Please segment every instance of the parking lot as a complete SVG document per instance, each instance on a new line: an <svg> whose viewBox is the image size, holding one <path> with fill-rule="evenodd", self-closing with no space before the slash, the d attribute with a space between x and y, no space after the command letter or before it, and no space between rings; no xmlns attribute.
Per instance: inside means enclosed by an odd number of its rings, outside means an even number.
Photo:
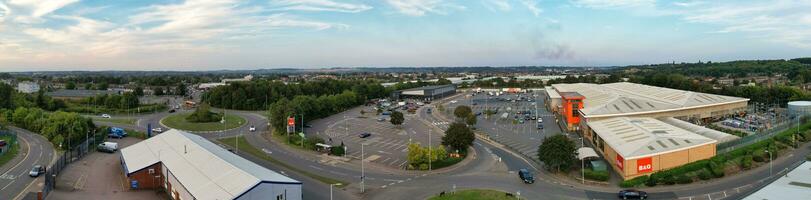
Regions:
<svg viewBox="0 0 811 200"><path fill-rule="evenodd" d="M488 95L486 91L471 96L463 95L447 104L446 116L453 117L452 111L458 106L463 105L471 106L474 114L479 115L476 128L482 131L492 139L513 149L531 158L537 157L537 150L543 138L562 133L561 129L556 123L554 115L544 107L545 92L533 92L516 94ZM485 110L497 110L497 113L487 116ZM539 128L538 117L543 121L540 124L542 128Z"/></svg>
<svg viewBox="0 0 811 200"><path fill-rule="evenodd" d="M363 106L313 122L315 127L308 132L315 133L326 140L331 146L338 146L342 143L347 146L347 157L361 160L381 166L399 169L404 169L407 165L407 154L409 141L426 145L428 141L429 127L415 115L404 111L405 122L398 127L390 123L387 115L375 115L372 107ZM437 146L441 141L440 134L434 132L431 139L432 145ZM360 137L360 133L370 133L371 135L365 138ZM361 117L360 109L364 109L368 112ZM361 150L361 145L363 145L363 156ZM419 112L424 112L422 107Z"/></svg>
<svg viewBox="0 0 811 200"><path fill-rule="evenodd" d="M164 199L169 199L164 193L158 193L154 190L130 190L120 163L120 150L115 153L92 152L82 159L67 166L59 175L56 182L56 188L46 198L52 200L99 199L131 199L135 200ZM130 137L110 140L119 144L119 149L136 143L141 140Z"/></svg>

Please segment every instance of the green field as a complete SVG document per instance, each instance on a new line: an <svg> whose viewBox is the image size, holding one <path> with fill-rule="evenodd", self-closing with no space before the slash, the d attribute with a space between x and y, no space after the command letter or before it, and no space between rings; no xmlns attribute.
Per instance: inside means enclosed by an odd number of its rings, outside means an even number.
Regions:
<svg viewBox="0 0 811 200"><path fill-rule="evenodd" d="M93 120L96 121L113 123L120 124L134 125L137 123L137 119L129 118L104 118L94 117Z"/></svg>
<svg viewBox="0 0 811 200"><path fill-rule="evenodd" d="M162 124L171 128L189 131L218 131L231 129L239 127L247 123L244 118L234 115L226 115L226 122L225 124L217 122L202 123L198 123L188 122L185 118L191 114L189 113L185 114L177 114L169 116L161 120Z"/></svg>
<svg viewBox="0 0 811 200"><path fill-rule="evenodd" d="M429 200L515 200L518 198L514 196L509 196L505 195L505 192L492 190L478 189L472 189L470 190L464 190L458 191L454 194L450 194L450 192L446 192L446 194L441 197L439 195L429 198Z"/></svg>
<svg viewBox="0 0 811 200"><path fill-rule="evenodd" d="M2 166L14 158L17 153L18 147L20 145L16 144L9 144L7 145L11 145L8 150L9 151L5 152L1 155L0 156L0 166ZM0 136L0 140L4 140L8 142L12 141L11 140L11 137L7 136L3 135L5 136Z"/></svg>
<svg viewBox="0 0 811 200"><path fill-rule="evenodd" d="M340 185L335 187L341 188L348 185L348 183L319 175L311 172L294 167L283 162L275 159L270 156L262 151L249 144L245 138L241 136L237 137L232 137L219 139L218 141L231 147L235 147L238 139L239 147L239 151L245 153L251 154L251 155L256 157L284 167L290 170L295 171L304 175L320 181L327 184L333 184L340 183Z"/></svg>

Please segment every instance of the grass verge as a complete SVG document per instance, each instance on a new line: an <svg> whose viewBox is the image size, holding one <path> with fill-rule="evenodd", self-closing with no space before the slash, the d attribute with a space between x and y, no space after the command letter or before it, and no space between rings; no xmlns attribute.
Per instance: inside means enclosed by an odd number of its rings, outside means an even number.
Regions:
<svg viewBox="0 0 811 200"><path fill-rule="evenodd" d="M504 195L506 194L506 192L493 190L481 189L471 189L469 190L464 190L458 191L452 194L448 193L442 196L435 196L428 199L430 200L512 200L516 199L516 197Z"/></svg>
<svg viewBox="0 0 811 200"><path fill-rule="evenodd" d="M129 118L102 118L94 117L93 120L96 121L114 123L118 124L135 125L137 121L137 119Z"/></svg>
<svg viewBox="0 0 811 200"><path fill-rule="evenodd" d="M16 156L19 144L13 144L9 143L8 151L3 153L0 157L0 166L2 166L8 162ZM11 137L9 136L0 136L0 140L11 141Z"/></svg>
<svg viewBox="0 0 811 200"><path fill-rule="evenodd" d="M348 185L349 183L312 173L308 171L297 168L281 161L275 159L259 149L251 145L240 145L238 149L243 152L247 153L253 156L267 161L304 175L312 178L322 182L326 184L334 184L339 183L342 185L336 187L342 188ZM234 148L237 141L243 144L249 144L246 139L242 135L237 137L232 137L219 139L218 141L232 148Z"/></svg>
<svg viewBox="0 0 811 200"><path fill-rule="evenodd" d="M189 131L218 131L231 129L239 127L247 123L244 118L234 115L226 114L226 122L224 126L222 123L217 122L201 123L195 123L187 121L186 117L192 113L188 113L184 114L177 114L169 116L161 120L162 124L171 128Z"/></svg>

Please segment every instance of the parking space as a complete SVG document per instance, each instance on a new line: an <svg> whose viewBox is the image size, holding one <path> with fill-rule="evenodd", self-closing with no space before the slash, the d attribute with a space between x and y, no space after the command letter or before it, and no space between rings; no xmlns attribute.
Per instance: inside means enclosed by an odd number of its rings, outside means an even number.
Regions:
<svg viewBox="0 0 811 200"><path fill-rule="evenodd" d="M410 141L423 144L428 144L428 127L418 119L417 115L405 113L405 123L399 126L395 126L389 122L388 116L380 115L375 116L371 115L362 117L352 116L336 119L326 125L326 129L315 133L324 138L330 145L338 146L342 143L347 146L347 157L364 161L386 167L401 169L405 168L407 164L407 159L408 145ZM433 145L437 145L441 142L439 134L433 134L431 139ZM369 137L360 137L361 133L369 133ZM363 145L363 153L360 146Z"/></svg>
<svg viewBox="0 0 811 200"><path fill-rule="evenodd" d="M120 163L120 153L111 153L93 152L80 160L69 165L61 172L56 181L56 188L47 197L47 199L54 200L97 199L131 199L135 200L162 199L166 199L169 197L162 195L165 193L157 193L153 190L130 190ZM141 140L130 137L121 139L117 139L113 141L119 143L119 149L133 144Z"/></svg>

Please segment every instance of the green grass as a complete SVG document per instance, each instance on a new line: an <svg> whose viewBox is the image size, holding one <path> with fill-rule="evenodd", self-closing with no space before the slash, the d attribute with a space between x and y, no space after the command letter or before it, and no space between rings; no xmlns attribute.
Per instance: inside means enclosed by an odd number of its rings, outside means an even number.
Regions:
<svg viewBox="0 0 811 200"><path fill-rule="evenodd" d="M11 138L10 136L0 136L0 140L4 140L10 143L7 145L11 145L8 149L8 151L3 153L0 157L0 166L2 166L14 158L17 153L19 144L10 144Z"/></svg>
<svg viewBox="0 0 811 200"><path fill-rule="evenodd" d="M189 131L218 131L231 129L239 127L247 123L244 118L234 115L226 115L226 122L224 126L222 123L217 122L201 123L195 123L187 121L186 117L192 113L187 113L185 114L177 114L169 116L161 120L162 123L167 126L172 128Z"/></svg>
<svg viewBox="0 0 811 200"><path fill-rule="evenodd" d="M238 142L246 145L239 145L239 151L244 152L256 157L270 162L296 172L312 178L327 184L333 184L340 183L341 185L336 187L342 188L348 185L349 183L327 177L321 176L317 174L295 167L281 161L275 159L268 155L264 152L249 144L245 138L241 136L236 137L232 137L219 139L218 141L233 148L234 148L238 139Z"/></svg>
<svg viewBox="0 0 811 200"><path fill-rule="evenodd" d="M120 124L134 125L137 123L137 119L129 118L104 118L94 117L93 120L96 121L113 123Z"/></svg>
<svg viewBox="0 0 811 200"><path fill-rule="evenodd" d="M437 195L428 199L430 200L514 200L518 198L514 197L506 196L505 192L501 191L482 189L472 189L468 190L464 190L458 191L453 194L450 194L450 191L446 191L445 195L441 197Z"/></svg>

